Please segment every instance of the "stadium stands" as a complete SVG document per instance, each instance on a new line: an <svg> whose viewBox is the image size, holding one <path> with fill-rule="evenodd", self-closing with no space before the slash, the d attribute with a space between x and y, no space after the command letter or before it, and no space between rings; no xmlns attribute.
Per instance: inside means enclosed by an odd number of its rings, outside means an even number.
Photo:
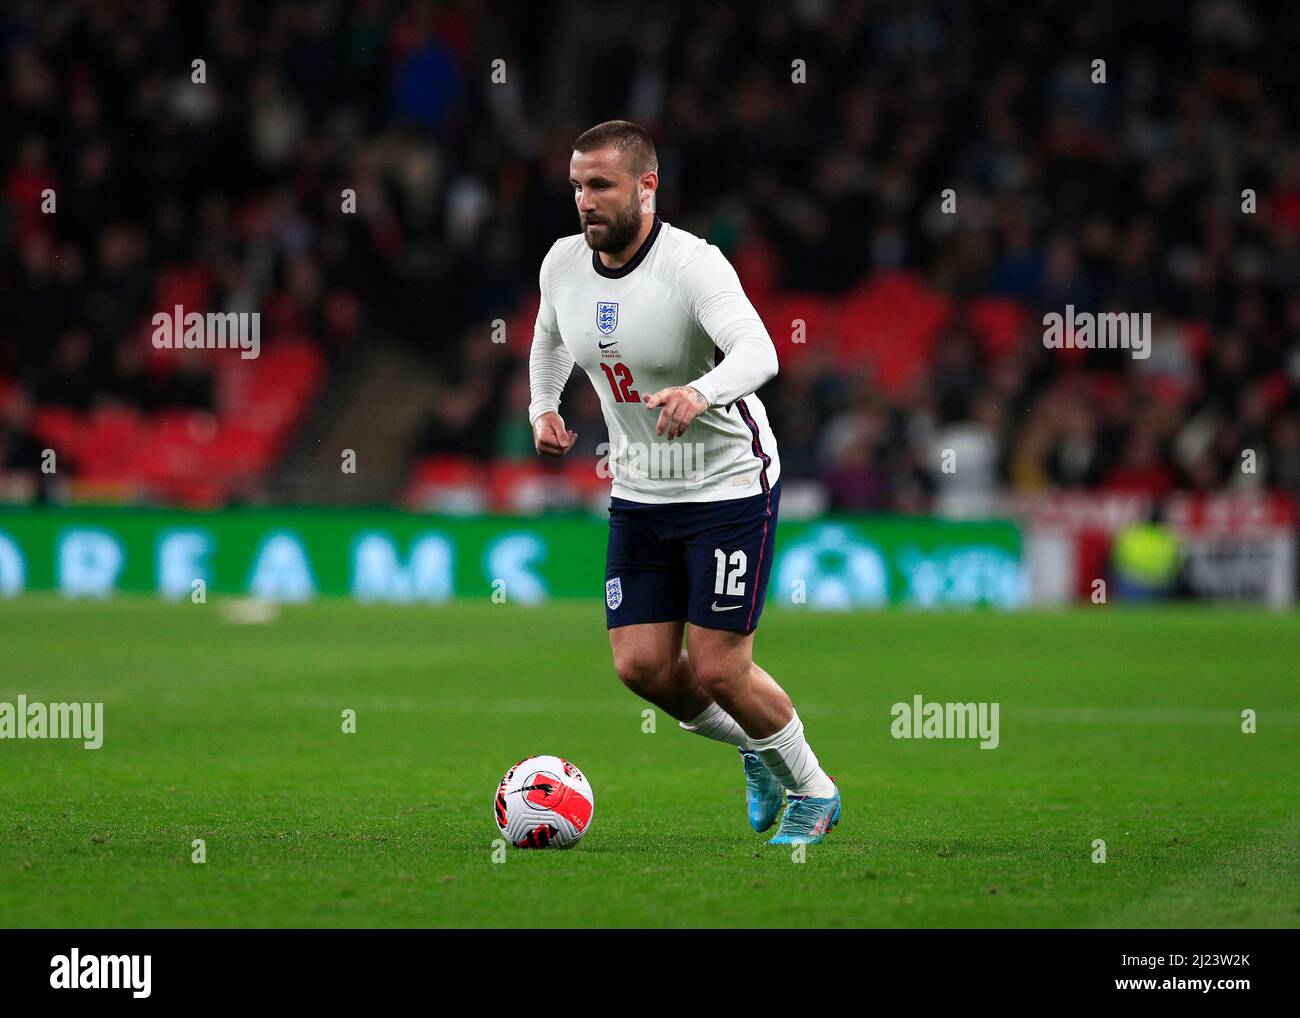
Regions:
<svg viewBox="0 0 1300 1018"><path fill-rule="evenodd" d="M662 167L660 214L723 247L777 341L784 370L764 392L792 480L818 487L831 508L943 512L950 486L935 464L944 441L961 440L987 460L987 483L1000 491L1266 491L1300 495L1300 159L1295 120L1296 66L1262 45L1269 34L1295 29L1296 12L1202 2L1178 13L1159 4L1105 23L1066 3L1008 8L999 33L974 32L973 11L950 4L704 5L658 10L655 32L603 25L598 89L575 90L574 52L594 28L536 10L516 17L482 4L305 5L276 1L162 11L158 5L12 5L3 16L4 103L0 119L0 284L13 305L0 326L0 476L34 476L37 483L0 486L4 498L104 499L202 505L266 498L290 448L313 447L312 411L328 393L345 402L368 348L402 343L426 360L445 394L401 458L409 473L384 486L410 507L540 508L598 500L600 421L575 378L563 409L582 438L580 467L530 464L518 417L541 258L553 239L576 229L565 176L571 138L601 118L632 116L656 134ZM228 351L156 351L149 346L150 316L177 303L189 310L261 313L264 345L255 361ZM1066 307L1153 315L1153 355L1044 349L1042 316ZM35 472L47 446L74 472L71 483L49 485ZM816 53L803 84L791 82L791 58ZM505 352L487 357L496 319L507 322ZM483 69L499 56L511 71L502 87Z"/></svg>

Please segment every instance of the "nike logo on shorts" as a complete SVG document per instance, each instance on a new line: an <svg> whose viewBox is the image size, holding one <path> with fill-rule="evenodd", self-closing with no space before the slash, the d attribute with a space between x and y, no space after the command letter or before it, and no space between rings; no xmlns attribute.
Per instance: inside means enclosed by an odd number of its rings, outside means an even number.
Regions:
<svg viewBox="0 0 1300 1018"><path fill-rule="evenodd" d="M711 604L712 611L717 612L739 609L745 606L742 605L736 605L723 607L717 606L716 601Z"/></svg>

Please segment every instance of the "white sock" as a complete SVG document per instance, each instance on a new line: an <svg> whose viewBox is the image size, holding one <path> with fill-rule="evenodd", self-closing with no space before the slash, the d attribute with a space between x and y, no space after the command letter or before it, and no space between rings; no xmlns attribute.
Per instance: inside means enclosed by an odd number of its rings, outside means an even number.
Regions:
<svg viewBox="0 0 1300 1018"><path fill-rule="evenodd" d="M749 749L751 741L739 724L722 708L715 702L689 722L682 721L678 724L684 730L744 749Z"/></svg>
<svg viewBox="0 0 1300 1018"><path fill-rule="evenodd" d="M791 795L805 795L817 798L831 797L835 790L834 784L821 768L815 755L805 739L802 723L796 711L790 722L780 730L767 738L751 740L750 745L770 771Z"/></svg>

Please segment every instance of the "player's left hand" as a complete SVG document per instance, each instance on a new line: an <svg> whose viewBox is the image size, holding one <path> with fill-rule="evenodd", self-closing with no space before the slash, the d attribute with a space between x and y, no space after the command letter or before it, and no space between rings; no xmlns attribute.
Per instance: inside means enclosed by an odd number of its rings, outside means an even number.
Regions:
<svg viewBox="0 0 1300 1018"><path fill-rule="evenodd" d="M708 401L699 391L689 386L667 388L643 398L647 409L662 407L656 426L656 435L661 435L671 440L681 435L695 418L709 408Z"/></svg>

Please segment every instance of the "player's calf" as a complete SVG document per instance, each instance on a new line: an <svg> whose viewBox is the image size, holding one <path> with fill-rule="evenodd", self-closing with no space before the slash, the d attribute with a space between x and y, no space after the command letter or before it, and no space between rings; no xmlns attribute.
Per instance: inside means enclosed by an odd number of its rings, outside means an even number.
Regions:
<svg viewBox="0 0 1300 1018"><path fill-rule="evenodd" d="M760 738L773 734L787 725L793 714L793 707L789 698L772 677L749 657L749 640L736 646L737 633L711 632L706 634L692 626L690 642L691 660L698 683L709 698L723 707L752 736Z"/></svg>

